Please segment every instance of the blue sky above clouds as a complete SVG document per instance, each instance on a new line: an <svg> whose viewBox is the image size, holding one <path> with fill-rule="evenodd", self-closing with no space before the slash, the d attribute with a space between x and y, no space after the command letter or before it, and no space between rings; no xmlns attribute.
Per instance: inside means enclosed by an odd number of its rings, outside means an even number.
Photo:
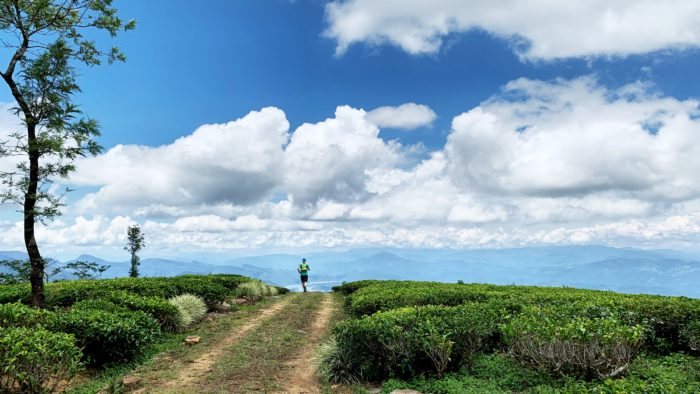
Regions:
<svg viewBox="0 0 700 394"><path fill-rule="evenodd" d="M116 39L128 56L127 63L84 70L81 108L103 123L105 154L82 161L70 182L80 190L71 194L65 216L40 232L40 242L53 254L79 252L118 253L127 224L138 222L146 229L153 254L177 254L179 250L198 251L282 250L364 246L446 247L499 247L577 243L621 246L694 248L700 239L700 124L698 120L700 5L692 1L516 1L490 2L451 0L422 1L374 0L319 1L257 0L187 2L161 0L118 4L122 17L138 19L138 28ZM0 210L1 249L21 249L19 218L12 207ZM12 130L12 117L2 115L0 128ZM8 103L11 96L2 90L0 101Z"/></svg>

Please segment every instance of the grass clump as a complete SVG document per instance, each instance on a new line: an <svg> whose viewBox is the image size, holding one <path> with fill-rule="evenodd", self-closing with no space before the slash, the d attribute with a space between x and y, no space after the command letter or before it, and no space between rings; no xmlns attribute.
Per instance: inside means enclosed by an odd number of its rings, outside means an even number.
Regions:
<svg viewBox="0 0 700 394"><path fill-rule="evenodd" d="M260 281L255 280L239 285L236 291L236 296L247 299L252 302L255 302L264 299L265 297L274 296L278 295L280 292L278 288L273 286L268 285Z"/></svg>
<svg viewBox="0 0 700 394"><path fill-rule="evenodd" d="M353 374L352 362L353 362L351 355L343 348L338 346L338 343L334 337L331 337L319 346L318 353L316 357L316 369L322 382L326 383L335 384L351 385L361 382L361 378Z"/></svg>
<svg viewBox="0 0 700 394"><path fill-rule="evenodd" d="M178 314L178 319L177 324L181 330L186 328L192 324L199 321L207 313L207 307L204 301L198 296L190 294L184 294L171 298L168 302L177 308Z"/></svg>

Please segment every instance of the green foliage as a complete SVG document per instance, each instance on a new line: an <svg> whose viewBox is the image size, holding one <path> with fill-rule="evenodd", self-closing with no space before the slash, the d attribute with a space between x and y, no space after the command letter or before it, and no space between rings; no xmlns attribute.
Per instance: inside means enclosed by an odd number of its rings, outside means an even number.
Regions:
<svg viewBox="0 0 700 394"><path fill-rule="evenodd" d="M687 344L689 348L696 352L700 351L700 320L692 321L685 325L681 333L683 341Z"/></svg>
<svg viewBox="0 0 700 394"><path fill-rule="evenodd" d="M688 343L680 338L684 326L700 316L700 300L681 297L671 297L644 295L630 295L611 292L568 288L553 288L529 286L504 286L477 284L454 284L423 282L361 281L343 285L345 289L356 289L344 300L350 314L356 317L407 306L434 305L454 306L467 302L483 302L487 300L499 300L511 314L517 315L524 306L568 306L575 315L595 317L595 313L604 311L631 325L643 325L646 329L646 341L644 345L646 350L664 354L673 351L689 350ZM596 312L595 305L604 307Z"/></svg>
<svg viewBox="0 0 700 394"><path fill-rule="evenodd" d="M104 272L111 267L108 265L102 265L98 263L94 262L80 261L76 261L65 264L65 266L60 268L61 271L65 270L69 270L76 278L81 280L88 279L96 279L100 277ZM57 272L55 270L54 274Z"/></svg>
<svg viewBox="0 0 700 394"><path fill-rule="evenodd" d="M181 294L181 295L171 298L168 302L177 308L179 317L178 322L180 324L179 329L183 329L191 324L199 321L207 313L207 308L203 300L195 295L187 294Z"/></svg>
<svg viewBox="0 0 700 394"><path fill-rule="evenodd" d="M31 289L29 284L16 284L12 285L0 285L0 304L17 302L21 302L27 304L30 302L31 296Z"/></svg>
<svg viewBox="0 0 700 394"><path fill-rule="evenodd" d="M528 307L518 316L502 327L504 341L515 358L524 364L547 371L556 376L569 376L587 379L603 379L616 376L622 373L628 368L643 340L644 327L627 325L612 316L592 318L571 315L570 311L559 308Z"/></svg>
<svg viewBox="0 0 700 394"><path fill-rule="evenodd" d="M139 276L138 271L138 267L140 263L140 258L137 254L145 245L145 235L143 234L139 225L135 225L127 227L127 245L123 248L130 253L131 257L131 266L129 276L134 278Z"/></svg>
<svg viewBox="0 0 700 394"><path fill-rule="evenodd" d="M90 299L86 300L82 300L77 302L71 306L71 309L76 310L98 310L113 313L118 313L127 312L130 310L123 306L118 305L105 299Z"/></svg>
<svg viewBox="0 0 700 394"><path fill-rule="evenodd" d="M372 285L386 283L393 283L388 281L372 280L359 280L361 281L347 282L349 283L343 282L341 285L332 287L332 291L340 293L344 295L349 295L353 293L361 288L366 287Z"/></svg>
<svg viewBox="0 0 700 394"><path fill-rule="evenodd" d="M73 336L68 334L50 332L41 328L12 327L1 329L0 334L0 392L13 392L19 390L30 393L44 393L55 392L57 385L73 378L82 367L80 360L81 355L80 351L75 345L75 340Z"/></svg>
<svg viewBox="0 0 700 394"><path fill-rule="evenodd" d="M0 272L0 285L23 283L27 283L29 281L29 277L31 270L31 266L29 260L2 260L0 263L0 267L6 267L4 268L10 272Z"/></svg>
<svg viewBox="0 0 700 394"><path fill-rule="evenodd" d="M353 360L351 354L348 352L346 347L340 347L333 336L330 339L322 343L319 347L316 359L316 369L323 382L327 383L349 385L361 382L359 377L354 375Z"/></svg>
<svg viewBox="0 0 700 394"><path fill-rule="evenodd" d="M93 365L102 365L110 363L131 361L139 353L144 346L154 341L160 332L158 323L150 316L142 312L130 312L114 313L97 310L72 310L55 314L47 321L46 326L50 331L69 333L74 335L78 344L83 350L84 356L87 362Z"/></svg>
<svg viewBox="0 0 700 394"><path fill-rule="evenodd" d="M447 370L455 370L464 365L469 365L477 352L490 348L498 331L498 325L505 314L501 305L488 303L482 304L471 303L453 307L436 306L408 307L379 313L359 319L352 319L341 322L334 328L334 335L341 350L347 353L352 360L352 369L347 374L369 380L375 380L388 377L407 377L423 373L441 373Z"/></svg>
<svg viewBox="0 0 700 394"><path fill-rule="evenodd" d="M20 303L13 303L9 304L0 304L0 327L34 327L46 321L46 319L52 314L48 311L29 307Z"/></svg>

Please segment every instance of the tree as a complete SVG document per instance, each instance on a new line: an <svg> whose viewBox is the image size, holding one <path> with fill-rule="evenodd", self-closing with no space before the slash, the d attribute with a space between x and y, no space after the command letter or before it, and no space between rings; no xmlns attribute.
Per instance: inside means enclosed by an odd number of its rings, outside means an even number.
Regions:
<svg viewBox="0 0 700 394"><path fill-rule="evenodd" d="M66 264L65 267L62 267L63 270L71 270L73 275L79 279L96 279L100 277L107 270L112 266L108 265L102 265L95 262L79 261L75 261Z"/></svg>
<svg viewBox="0 0 700 394"><path fill-rule="evenodd" d="M131 254L131 262L130 277L138 277L138 267L140 263L140 258L137 254L145 245L145 240L144 235L138 225L128 226L127 233L127 245L123 248Z"/></svg>
<svg viewBox="0 0 700 394"><path fill-rule="evenodd" d="M10 284L25 283L29 281L29 275L31 270L31 266L27 260L4 260L0 262L0 267L4 267L4 272L0 272L0 284Z"/></svg>
<svg viewBox="0 0 700 394"><path fill-rule="evenodd" d="M7 284L28 283L30 279L31 268L31 264L29 260L16 260L6 260L0 261L0 268L4 267L4 272L0 273L0 285ZM52 277L62 271L64 267L57 266L50 273L46 271L45 276L46 282L49 282L50 277ZM61 263L56 260L48 258L44 263L45 269L49 268L49 267L58 265Z"/></svg>
<svg viewBox="0 0 700 394"><path fill-rule="evenodd" d="M22 157L14 172L0 174L0 179L5 187L0 194L0 202L22 205L25 245L30 261L31 303L39 308L45 306L44 287L44 263L35 236L35 225L37 221L44 223L61 214L62 194L55 194L50 187L54 179L67 177L75 169L73 162L76 158L89 154L96 155L102 149L95 140L100 130L97 121L84 115L73 102L74 95L80 91L77 81L76 64L94 66L104 62L124 61L125 57L116 46L106 50L99 49L93 40L83 35L91 30L104 31L114 38L120 31L134 29L134 21L124 22L119 18L111 0L0 0L0 48L4 48L9 57L5 67L0 67L0 76L9 89L16 103L14 111L21 121L23 130L12 135L16 141L15 147L3 144L0 154Z"/></svg>

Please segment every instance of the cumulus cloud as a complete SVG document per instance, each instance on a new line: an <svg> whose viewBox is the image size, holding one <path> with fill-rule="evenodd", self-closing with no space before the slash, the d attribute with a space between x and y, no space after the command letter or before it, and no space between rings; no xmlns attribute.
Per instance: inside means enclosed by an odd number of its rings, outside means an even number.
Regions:
<svg viewBox="0 0 700 394"><path fill-rule="evenodd" d="M429 106L412 103L408 103L398 106L385 106L377 108L367 113L366 117L371 122L381 128L394 128L406 130L411 130L422 127L431 125L436 117L435 113Z"/></svg>
<svg viewBox="0 0 700 394"><path fill-rule="evenodd" d="M615 193L618 200L638 205L634 200L640 199L650 202L668 202L693 199L700 196L700 175L696 170L700 164L700 127L698 102L694 100L682 101L657 95L647 86L636 84L613 90L598 86L592 77L548 82L520 79L506 85L502 94L454 119L452 132L445 147L452 179L463 187L501 195L519 195L554 198L587 196L596 193Z"/></svg>
<svg viewBox="0 0 700 394"><path fill-rule="evenodd" d="M700 43L700 2L689 0L657 1L653 0L590 1L520 0L492 1L464 0L409 1L397 0L334 0L326 5L327 27L325 34L337 42L337 54L343 54L351 44L364 42L371 45L390 44L395 45L412 54L432 54L438 51L449 34L477 30L482 30L509 41L517 54L526 59L550 59L591 56L621 56L644 53L671 48L697 47Z"/></svg>
<svg viewBox="0 0 700 394"><path fill-rule="evenodd" d="M444 148L426 154L419 163L406 164L412 148L381 138L379 122L363 110L340 105L332 117L317 123L304 124L292 132L282 110L267 107L230 123L204 126L170 144L158 147L118 146L98 157L82 160L73 179L77 184L94 186L97 190L84 196L66 219L39 230L41 244L119 248L126 226L138 220L152 239L153 250L166 251L181 248L220 250L264 248L386 246L441 247L496 247L572 243L648 246L684 246L700 240L700 112L697 101L665 97L648 84L634 83L614 90L601 86L593 77L566 80L540 81L520 78L505 85L499 94L455 117ZM21 245L21 223L0 222L1 245Z"/></svg>
<svg viewBox="0 0 700 394"><path fill-rule="evenodd" d="M190 135L180 138L171 144L158 147L128 145L118 145L100 156L79 161L76 173L71 176L71 182L77 185L90 185L99 186L100 190L85 197L79 204L83 210L113 206L120 207L145 206L151 204L160 204L174 206L188 206L226 202L249 204L265 198L283 177L283 146L287 143L289 124L283 112L275 108L266 108L259 111L255 111L238 120L224 124L203 125Z"/></svg>
<svg viewBox="0 0 700 394"><path fill-rule="evenodd" d="M368 197L370 193L367 188L369 172L378 168L389 168L400 159L400 146L394 142L387 142L379 137L379 128L367 119L365 111L345 106L337 107L334 118L315 124L305 124L296 129L285 151L285 166L288 171L285 188L293 196L294 201L302 204L313 203L323 198L341 202L360 201Z"/></svg>

